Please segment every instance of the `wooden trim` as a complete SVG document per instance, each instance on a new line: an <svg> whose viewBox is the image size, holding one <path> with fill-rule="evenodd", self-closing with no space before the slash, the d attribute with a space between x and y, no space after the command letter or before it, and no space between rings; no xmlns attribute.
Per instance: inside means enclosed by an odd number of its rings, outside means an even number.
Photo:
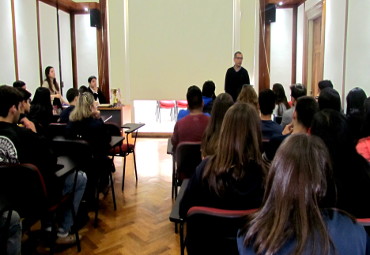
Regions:
<svg viewBox="0 0 370 255"><path fill-rule="evenodd" d="M62 10L69 13L75 12L74 13L78 12L85 13L86 13L85 8L92 9L97 9L99 8L99 4L95 2L82 2L80 3L74 2L70 0L37 0L54 7L58 7L56 6L58 5L59 10Z"/></svg>
<svg viewBox="0 0 370 255"><path fill-rule="evenodd" d="M322 79L324 78L324 66L325 40L325 36L326 18L326 1L324 0L322 4L322 8L321 25L321 52L320 65L322 68L322 73L323 77L320 78ZM318 86L318 84L315 84L315 86Z"/></svg>
<svg viewBox="0 0 370 255"><path fill-rule="evenodd" d="M347 49L346 51L348 38L347 36L348 32L348 0L346 0L345 19L345 32L344 39L345 37L344 44L344 50L343 65L343 69L342 74L343 72L342 81L342 89L341 94L342 104L342 108L344 109L346 93L345 95L345 89L346 69Z"/></svg>
<svg viewBox="0 0 370 255"><path fill-rule="evenodd" d="M260 24L259 39L259 91L263 90L270 87L270 74L269 70L270 62L270 41L271 37L270 24L265 23L265 11L264 13L266 3L265 0L260 0L260 11L259 20Z"/></svg>
<svg viewBox="0 0 370 255"><path fill-rule="evenodd" d="M297 61L297 28L298 10L298 6L295 6L293 9L292 34L292 69L291 80L291 84L295 84L296 82Z"/></svg>
<svg viewBox="0 0 370 255"><path fill-rule="evenodd" d="M61 60L61 56L60 35L60 27L59 10L59 5L57 0L56 12L57 24L57 37L58 49L58 53L59 71L59 81L60 91L59 91L62 96L63 94L63 90L64 84L62 76L63 78L63 76Z"/></svg>
<svg viewBox="0 0 370 255"><path fill-rule="evenodd" d="M38 47L39 65L39 70L40 82L40 86L42 85L43 81L43 73L42 64L41 47L40 29L40 19L39 6L39 2L40 1L36 0L36 4L37 20L37 31Z"/></svg>
<svg viewBox="0 0 370 255"><path fill-rule="evenodd" d="M76 14L72 13L70 15L70 22L71 40L71 48L72 54L71 52L72 60L72 65L73 83L73 88L78 88L78 82L77 63L76 42L75 27L75 15Z"/></svg>
<svg viewBox="0 0 370 255"><path fill-rule="evenodd" d="M15 14L14 0L11 0L11 4L12 20L12 24L13 42L14 54L14 58L15 74L16 80L19 80L19 76L18 59L17 41L16 31Z"/></svg>
<svg viewBox="0 0 370 255"><path fill-rule="evenodd" d="M303 47L303 62L302 69L303 67L302 74L302 82L307 88L308 74L308 43L309 35L308 18L306 12L304 14L304 28Z"/></svg>

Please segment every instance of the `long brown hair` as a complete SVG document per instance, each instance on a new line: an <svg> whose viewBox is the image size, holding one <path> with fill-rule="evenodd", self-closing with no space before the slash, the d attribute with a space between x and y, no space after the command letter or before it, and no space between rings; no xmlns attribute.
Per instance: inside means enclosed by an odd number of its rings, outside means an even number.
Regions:
<svg viewBox="0 0 370 255"><path fill-rule="evenodd" d="M243 85L243 86L240 92L236 101L238 102L249 103L254 106L258 113L258 98L253 86L249 85Z"/></svg>
<svg viewBox="0 0 370 255"><path fill-rule="evenodd" d="M324 144L320 138L303 134L291 135L291 136L285 140L278 150L270 168L266 184L264 202L260 210L254 215L246 226L247 232L245 236L245 245L249 245L254 244L254 249L257 254L275 254L291 239L296 239L296 245L292 254L302 254L308 248L312 248L312 254L327 254L331 245L331 241L319 207L319 201L324 198L327 190L327 179L331 174L330 158L327 150Z"/></svg>
<svg viewBox="0 0 370 255"><path fill-rule="evenodd" d="M254 165L261 166L262 170L262 157L260 152L261 140L260 120L256 111L252 105L244 103L236 103L227 111L222 124L215 155L210 157L205 168L203 175L203 179L207 179L210 187L217 195L221 196L225 190L227 183L225 183L223 177L227 175L232 176L233 179L238 180L243 179L246 174L249 165Z"/></svg>
<svg viewBox="0 0 370 255"><path fill-rule="evenodd" d="M45 70L45 75L46 79L45 79L48 83L49 89L50 89L52 93L59 92L60 92L60 88L58 83L56 79L56 78L51 79L49 76L50 70L54 68L51 66L47 66ZM53 91L53 89L54 87L56 91ZM53 85L55 86L52 86Z"/></svg>
<svg viewBox="0 0 370 255"><path fill-rule="evenodd" d="M202 139L202 143L201 147L202 155L203 157L214 154L216 149L219 136L221 128L222 122L227 110L234 104L232 97L227 93L222 93L218 95L213 103L211 114L211 117L204 134Z"/></svg>

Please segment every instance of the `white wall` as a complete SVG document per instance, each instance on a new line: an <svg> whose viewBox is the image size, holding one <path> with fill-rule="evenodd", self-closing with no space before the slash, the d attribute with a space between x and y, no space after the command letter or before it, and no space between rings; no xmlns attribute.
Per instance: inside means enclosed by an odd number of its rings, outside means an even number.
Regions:
<svg viewBox="0 0 370 255"><path fill-rule="evenodd" d="M37 26L36 1L14 0L15 10L16 35L17 37L18 62L19 74L19 79L25 81L27 85L28 90L32 93L34 93L37 87L41 85L39 74L39 62L38 49Z"/></svg>
<svg viewBox="0 0 370 255"><path fill-rule="evenodd" d="M270 82L271 88L274 83L281 83L284 87L287 94L291 84L292 62L292 32L293 12L292 8L284 8L282 9L276 9L276 22L271 23L271 40L270 63Z"/></svg>
<svg viewBox="0 0 370 255"><path fill-rule="evenodd" d="M88 86L88 77L95 75L98 79L98 70L97 47L97 42L96 27L90 27L90 14L82 14L80 15L75 15L75 23L76 43L77 67L78 87L82 85Z"/></svg>
<svg viewBox="0 0 370 255"><path fill-rule="evenodd" d="M345 95L347 95L348 91L355 87L360 87L365 90L366 94L370 97L370 81L369 77L370 55L369 47L370 45L370 32L368 28L370 21L369 11L370 9L370 1L348 1L348 22L346 63L345 90Z"/></svg>
<svg viewBox="0 0 370 255"><path fill-rule="evenodd" d="M303 71L302 73L303 67L303 58L304 42L303 44L304 36L304 14L305 16L304 9L304 4L302 4L298 7L297 16L297 37L296 66L296 83L302 83L303 81Z"/></svg>
<svg viewBox="0 0 370 255"><path fill-rule="evenodd" d="M13 41L12 22L11 1L0 1L0 24L2 24L0 27L1 42L0 43L0 85L6 84L8 85L12 85L16 78L15 73L14 52Z"/></svg>
<svg viewBox="0 0 370 255"><path fill-rule="evenodd" d="M346 4L346 0L326 0L326 11L325 34L325 39L324 62L324 79L328 79L332 81L334 87L340 94L342 93L343 81L344 54L345 38L345 28Z"/></svg>
<svg viewBox="0 0 370 255"><path fill-rule="evenodd" d="M63 93L65 96L68 89L73 88L73 78L72 61L71 38L70 19L70 15L63 11L59 11L60 33L60 41L61 59L62 73L63 85L64 85L63 89Z"/></svg>
<svg viewBox="0 0 370 255"><path fill-rule="evenodd" d="M58 46L57 23L57 15L56 8L42 2L40 2L39 5L40 29L41 58L42 67L43 73L43 80L46 79L44 70L48 66L52 66L55 71L56 79L60 85L59 57L58 54Z"/></svg>

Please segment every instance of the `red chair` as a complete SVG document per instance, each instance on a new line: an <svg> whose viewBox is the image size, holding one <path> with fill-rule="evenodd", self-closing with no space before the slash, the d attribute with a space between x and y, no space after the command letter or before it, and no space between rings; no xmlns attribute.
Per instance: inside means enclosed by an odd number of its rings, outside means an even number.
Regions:
<svg viewBox="0 0 370 255"><path fill-rule="evenodd" d="M186 109L188 108L188 104L187 100L176 100L176 116L178 113L180 108L182 109ZM177 120L177 115L176 118Z"/></svg>
<svg viewBox="0 0 370 255"><path fill-rule="evenodd" d="M176 104L175 101L171 100L157 100L156 118L157 122L159 120L161 123L161 115L160 111L162 108L165 109L171 109L170 116L171 116L171 120L175 119L176 115L175 117Z"/></svg>

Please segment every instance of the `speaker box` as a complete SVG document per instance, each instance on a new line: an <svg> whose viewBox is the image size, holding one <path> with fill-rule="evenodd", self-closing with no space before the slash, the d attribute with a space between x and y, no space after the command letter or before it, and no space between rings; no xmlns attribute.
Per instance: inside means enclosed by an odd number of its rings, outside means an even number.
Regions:
<svg viewBox="0 0 370 255"><path fill-rule="evenodd" d="M95 27L100 28L100 11L97 9L90 9L90 23L91 27Z"/></svg>
<svg viewBox="0 0 370 255"><path fill-rule="evenodd" d="M276 21L276 5L274 4L267 4L265 7L265 19L266 23L271 23Z"/></svg>

